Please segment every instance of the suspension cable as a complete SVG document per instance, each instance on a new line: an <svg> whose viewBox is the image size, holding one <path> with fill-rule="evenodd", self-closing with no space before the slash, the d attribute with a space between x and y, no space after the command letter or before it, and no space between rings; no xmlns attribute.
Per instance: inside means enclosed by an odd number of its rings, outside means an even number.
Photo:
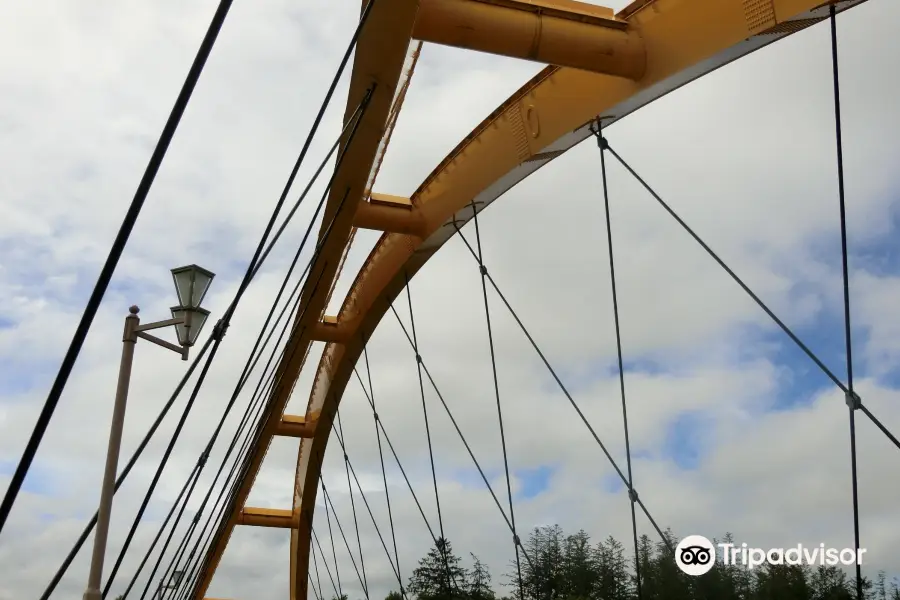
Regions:
<svg viewBox="0 0 900 600"><path fill-rule="evenodd" d="M786 324L777 317L774 313L743 281L669 206L642 177L635 172L631 167L613 148L604 136L600 141L605 145L605 149L609 151L617 160L654 198L703 248L757 304L834 383L844 392L848 391L846 387L840 380L799 338Z"/></svg>
<svg viewBox="0 0 900 600"><path fill-rule="evenodd" d="M435 535L430 523L427 518L420 502L418 498L395 449L381 420L376 418L378 426L386 441L404 480L425 523L426 527L433 542L443 554L443 544ZM374 397L370 397L356 368L354 368L354 372L367 400L374 411ZM453 585L459 591L458 584L452 576L450 572L448 564L444 560L446 572L448 579L448 586Z"/></svg>
<svg viewBox="0 0 900 600"><path fill-rule="evenodd" d="M338 600L342 599L343 595L338 563L334 542L333 531L331 525L330 511L326 500L325 505L325 510L329 533L329 539L331 544L338 588ZM320 476L320 481L322 484L323 494L327 499L327 492L324 483L324 479Z"/></svg>
<svg viewBox="0 0 900 600"><path fill-rule="evenodd" d="M223 330L217 326L217 332L214 343L207 359L201 370L192 392L161 459L160 463L153 477L136 516L132 523L119 554L103 589L102 596L105 599L125 556L143 515L149 503L150 498L157 485L165 466L203 384L223 338Z"/></svg>
<svg viewBox="0 0 900 600"><path fill-rule="evenodd" d="M847 387L846 396L849 419L853 524L854 528L855 548L860 549L860 538L855 414L858 407L856 400L858 397L854 390L850 306L848 255L842 136L840 97L839 68L835 5L829 5L830 21L835 133L841 241L844 318L846 355ZM857 600L863 600L863 587L860 560L855 567Z"/></svg>
<svg viewBox="0 0 900 600"><path fill-rule="evenodd" d="M104 596L108 593L117 572L126 553L133 536L163 470L186 417L190 409L187 407L166 451L140 509L137 514L121 551L104 589ZM335 172L342 163L347 151L350 147L369 103L373 89L369 88L361 103L353 114L356 118L349 122L353 123L346 143L337 160ZM333 182L335 175L333 174L310 222L302 241L297 251L279 292L279 296L283 291L305 245L317 217L322 207ZM245 379L242 375L224 411L211 439L213 443L217 438L226 419L238 397ZM304 191L294 209L303 201L312 184L312 180ZM206 376L204 370L192 396L192 401L202 384L202 378ZM327 157L321 164L314 177L317 177L326 163ZM258 268L262 264L262 260L255 262L256 269L251 272L256 273ZM257 342L261 339L267 323L265 323L258 337ZM268 316L271 318L278 300L277 298ZM279 234L283 231L289 221L287 219L283 224ZM294 215L294 211L288 216L289 220ZM249 373L245 369L246 376L249 377ZM175 521L176 526L181 516ZM212 357L217 346L214 346ZM272 245L267 249L271 250ZM278 239L273 239L273 243ZM266 255L261 258L266 259ZM150 585L148 581L148 590ZM173 533L175 528L173 525Z"/></svg>
<svg viewBox="0 0 900 600"><path fill-rule="evenodd" d="M240 449L217 497L202 529L188 557L184 571L192 575L199 565L201 557L197 552L202 540L208 542L215 530L210 530L210 535L204 538L216 512L220 517L228 505L233 489L228 494L229 483L246 460L253 441L258 435L260 427L263 422L262 415L265 404L264 399L270 392L274 385L276 370L269 371L272 366L276 351L291 322L287 321L265 366L264 373L269 372L268 378L264 384L265 374L260 380L254 393L254 416L249 420L244 419L246 424L252 421L256 423L256 427L247 429ZM228 450L223 458L216 475L201 504L198 515L203 512L211 496L216 483L224 469L231 451L234 447L237 439L243 430L243 422L241 427L236 431ZM301 299L298 294L291 313L296 312ZM312 290L316 291L321 280L321 272ZM292 335L296 332L300 320L296 320L293 326ZM222 500L227 495L226 502L222 504L218 513L216 509ZM177 564L177 557L168 568L173 569ZM233 488L237 485L239 478L231 483ZM303 281L307 272L306 270L299 280ZM285 353L283 348L278 357L283 357ZM301 319L305 313L306 306L300 314ZM182 586L173 593L176 597ZM189 579L183 579L185 585ZM299 288L299 281L294 291Z"/></svg>
<svg viewBox="0 0 900 600"><path fill-rule="evenodd" d="M50 422L112 277L178 126L231 6L232 0L221 0L200 46L150 159L95 285L25 449L0 504L0 531L1 533Z"/></svg>
<svg viewBox="0 0 900 600"><path fill-rule="evenodd" d="M449 417L457 433L464 445L490 493L507 526L514 535L514 540L519 547L530 567L534 568L534 564L520 540L515 534L513 527L497 496L489 482L481 466L466 439L429 371L420 353L419 356L419 362L426 376ZM395 308L391 305L390 307L409 343L413 347L413 341Z"/></svg>
<svg viewBox="0 0 900 600"><path fill-rule="evenodd" d="M308 226L285 276L257 340L258 345L283 294L290 277L305 246L317 217L323 206L334 179L333 174L309 222ZM342 163L347 150L354 139L359 124L367 108L371 93L367 93L363 100L354 112L343 132L336 142L328 156L323 161L310 182L304 190L288 218L292 217L296 209L305 197L315 180L327 162L328 158L337 146L343 134L350 127L349 134L346 145L338 157L335 169ZM225 463L234 447L255 400L251 400L243 416L239 430L229 446L221 466L208 490L200 509L202 512L224 468ZM225 419L250 375L247 366L245 372L239 380L226 409L213 436L213 442L217 438ZM278 346L290 323L286 322L278 339L254 394L254 399L258 396L262 382L265 378L265 374L271 364ZM312 258L295 286L291 296L297 296L294 308L296 312L296 305L300 302L299 289L312 263ZM267 344L291 302L290 298L283 308L276 323L270 331L266 340ZM263 351L261 350L250 368L255 367ZM287 224L286 220L279 234ZM270 250L276 239L268 249Z"/></svg>
<svg viewBox="0 0 900 600"><path fill-rule="evenodd" d="M191 475L182 488L182 491L171 507L156 534L153 541L145 554L123 596L127 597L137 577L149 559L169 521L180 504L178 515L163 545L158 558L148 579L147 584L142 595L143 599L149 589L154 576L157 571L174 534L178 523L188 503L201 474L202 466L208 460L210 448L208 444L201 454ZM179 501L187 491L183 504ZM163 581L167 580L163 576Z"/></svg>
<svg viewBox="0 0 900 600"><path fill-rule="evenodd" d="M204 546L212 540L212 536L218 537L223 535L224 519L225 511L230 507L233 512L234 508L233 505L236 501L237 497L237 491L241 479L249 468L251 456L249 450L245 457L240 471L240 475L234 481L232 488L220 510L217 517L220 521L220 525L217 532L216 529L210 530L210 537L207 537L205 542L203 537L207 527L211 522L211 516L197 540L192 554L194 554L202 542ZM337 209L328 226L325 230L316 249L313 257L307 265L307 272L318 257L322 249L330 237L335 222L343 210L350 191L349 186L345 191L344 195ZM268 416L262 416L257 424L253 440L249 448L255 448L255 447L262 435L264 425ZM192 568L192 576L195 569L199 569L201 565L200 555L197 553L195 562ZM324 271L321 271L317 279L313 290L313 294L318 288ZM296 319L292 335L296 335L301 319ZM288 360L293 360L293 357L297 351L298 347L294 347ZM183 588L186 592L191 588L188 584ZM371 85L370 92L374 91L375 84ZM203 571L197 570L195 574L199 575ZM283 372L276 383L280 383ZM304 307L304 314L307 307L308 305ZM222 493L218 498L222 499ZM204 562L209 559L207 556ZM190 585L196 585L196 581L194 583Z"/></svg>
<svg viewBox="0 0 900 600"><path fill-rule="evenodd" d="M330 569L327 563L327 560L323 551L314 527L311 527L311 532L316 545L322 557L323 564L330 579L338 600L342 600L342 595L339 591L339 588L331 574ZM316 550L313 547L313 552Z"/></svg>
<svg viewBox="0 0 900 600"><path fill-rule="evenodd" d="M203 345L178 384L175 390L161 410L156 419L136 449L116 481L114 489L114 493L118 490L134 466L189 379L198 364L212 344L213 338L209 337ZM48 600L92 531L98 521L98 514L96 511L58 569L40 598L40 600Z"/></svg>
<svg viewBox="0 0 900 600"><path fill-rule="evenodd" d="M343 435L337 431L333 431L337 438L345 457L345 461L352 475L377 534L384 550L390 566L401 588L401 595L405 598L407 598L399 571L394 564L386 543L375 518L372 510L353 466L349 458ZM339 415L339 407L335 410Z"/></svg>
<svg viewBox="0 0 900 600"><path fill-rule="evenodd" d="M561 390L569 401L624 484L628 486L628 480L598 435L541 350L493 279L489 272L485 268L485 276L492 286L536 352L543 362ZM670 552L675 552L671 542L664 534L640 498L636 490L632 489L634 502L638 503ZM456 231L465 244L473 258L477 261L477 255L473 248L460 229L456 225Z"/></svg>
<svg viewBox="0 0 900 600"><path fill-rule="evenodd" d="M400 573L399 556L397 546L391 507L389 490L387 480L382 448L380 423L374 400L374 390L372 384L371 372L368 359L367 349L367 345L364 340L363 350L369 386L369 393L367 393L367 398L370 402L372 408L382 473L387 507L395 558L398 574ZM401 595L404 591L404 587L401 580ZM362 389L366 390L364 384Z"/></svg>
<svg viewBox="0 0 900 600"><path fill-rule="evenodd" d="M510 519L514 542L519 595L520 600L524 600L523 586L518 538L516 527L509 469L508 457L501 404L495 352L486 282L485 278L487 271L483 261L483 253L478 222L476 203L471 203L475 227L477 248L478 255L477 259L482 287L492 371L497 411L508 497Z"/></svg>
<svg viewBox="0 0 900 600"><path fill-rule="evenodd" d="M348 542L333 502L325 486L323 478L320 473L320 480L322 485L326 506L330 505L331 511L334 515L336 523L349 555L350 555L352 565L363 588L365 596L368 600L369 594L367 587L357 566L352 551ZM330 520L329 522L329 532L331 535ZM326 509L326 517L328 517L327 507ZM335 563L337 566L337 561L335 556ZM333 537L332 544L333 546Z"/></svg>
<svg viewBox="0 0 900 600"><path fill-rule="evenodd" d="M443 524L434 457L433 448L424 390L424 385L419 355L414 315L411 298L411 293L408 272L404 271L405 282L412 332L413 348L415 356L426 435L437 511L440 539L446 540ZM444 543L440 543L439 548L448 578L447 585L449 590L451 576Z"/></svg>
<svg viewBox="0 0 900 600"><path fill-rule="evenodd" d="M317 590L312 578L312 574L308 571L308 579L316 600L323 600L320 593Z"/></svg>
<svg viewBox="0 0 900 600"><path fill-rule="evenodd" d="M342 447L345 470L347 478L348 492L350 497L351 505L359 551L361 568L364 588L368 595L368 586L364 561L363 556L361 540L353 491L351 484L349 466L348 461L350 460ZM343 439L343 430L339 411L336 410L338 429Z"/></svg>
<svg viewBox="0 0 900 600"><path fill-rule="evenodd" d="M635 557L634 561L636 581L637 600L641 600L643 583L641 577L636 517L635 496L633 481L632 459L627 414L624 367L616 281L608 182L605 161L605 155L599 123L597 129L593 130L600 150L601 176L602 181L608 246L611 290L617 353L617 362L621 395L621 399L628 479L627 484L629 496Z"/></svg>
<svg viewBox="0 0 900 600"><path fill-rule="evenodd" d="M324 599L324 595L322 591L322 586L317 562L318 563L314 550L309 553L312 555L313 559L314 568L316 573L316 577L318 584L319 591L318 593L320 597Z"/></svg>

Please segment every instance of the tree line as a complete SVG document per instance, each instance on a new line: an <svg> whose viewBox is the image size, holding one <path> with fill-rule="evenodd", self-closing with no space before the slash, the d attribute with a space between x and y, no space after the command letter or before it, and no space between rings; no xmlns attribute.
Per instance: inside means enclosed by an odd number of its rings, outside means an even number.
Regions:
<svg viewBox="0 0 900 600"><path fill-rule="evenodd" d="M470 553L471 566L465 567L461 558L455 554L449 541L441 539L418 563L403 591L391 591L385 600L638 600L634 555L612 536L594 544L584 530L566 535L558 525L534 528L523 546L531 561L520 558L521 584L515 561L511 563L500 584L510 592L499 598L494 590L490 571L475 554ZM671 553L662 541L655 543L645 534L639 538L637 554L641 578L641 600L856 600L856 582L841 567L824 565L765 565L751 570L741 565L725 565L719 562L706 575L688 576L678 568ZM885 572L880 572L873 578L862 577L865 600L900 600L900 586L896 578L888 582ZM664 532L673 548L679 543L670 530ZM732 535L727 533L718 543L734 543Z"/></svg>

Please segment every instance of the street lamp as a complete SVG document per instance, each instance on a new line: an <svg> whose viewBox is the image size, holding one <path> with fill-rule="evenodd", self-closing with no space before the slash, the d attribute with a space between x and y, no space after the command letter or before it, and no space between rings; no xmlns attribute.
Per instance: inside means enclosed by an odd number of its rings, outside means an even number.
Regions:
<svg viewBox="0 0 900 600"><path fill-rule="evenodd" d="M173 318L141 325L137 306L131 306L124 325L123 345L103 480L89 578L83 600L102 600L101 583L115 481L135 346L139 337L180 354L183 360L188 360L189 348L197 341L200 332L209 315L200 305L215 275L195 264L171 270L180 305L170 309ZM178 346L151 335L146 331L175 326Z"/></svg>
<svg viewBox="0 0 900 600"><path fill-rule="evenodd" d="M164 584L162 578L159 582L156 593L154 596L154 600L163 600L165 593L170 590L175 589L179 586L184 574L184 570L174 570L170 576L170 580L168 584Z"/></svg>

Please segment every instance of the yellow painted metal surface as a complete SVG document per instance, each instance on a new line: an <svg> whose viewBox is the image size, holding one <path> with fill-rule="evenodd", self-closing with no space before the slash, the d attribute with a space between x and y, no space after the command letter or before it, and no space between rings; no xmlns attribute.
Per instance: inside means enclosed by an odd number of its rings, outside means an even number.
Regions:
<svg viewBox="0 0 900 600"><path fill-rule="evenodd" d="M611 9L604 9L608 14L589 8L601 8L574 2L543 1L542 6L520 1L486 2L479 0L422 0L413 35L417 39L435 43L560 66L564 66L635 79L642 77L646 66L646 56L642 39L626 22L613 18Z"/></svg>
<svg viewBox="0 0 900 600"><path fill-rule="evenodd" d="M324 226L319 232L319 241L323 239L327 226L331 223L331 232L310 271L302 292L300 306L307 307L295 335L288 342L285 355L276 372L277 384L268 400L261 443L252 457L247 475L239 487L234 510L221 525L203 565L195 597L202 598L206 592L257 474L303 364L311 341L311 325L319 321L344 248L349 236L356 204L361 201L391 107L409 45L418 4L417 0L378 0L373 7L357 44L344 119L346 123L373 84L377 85L342 164L335 176L323 217ZM304 486L300 476L295 487L294 509L301 516L298 525L303 543L292 543L290 598L306 598L310 529L317 485ZM321 428L331 429L330 415L322 414ZM346 194L348 206L337 212ZM298 532L292 529L292 541ZM301 496L306 501L301 509Z"/></svg>
<svg viewBox="0 0 900 600"><path fill-rule="evenodd" d="M640 35L646 52L646 69L638 81L571 68L547 67L490 115L442 161L410 198L411 209L366 203L362 193L407 48L412 34L417 2L413 0L378 0L375 10L381 10L361 40L357 53L347 115L354 109L369 81L378 80L380 89L336 182L324 223L328 223L347 185L353 190L351 207L336 220L332 236L314 267L304 294L312 306L288 348L304 358L315 329L340 331L326 347L316 372L306 419L318 421L313 438L300 440L293 513L300 518L291 532L291 599L306 598L311 526L321 466L335 411L363 348L365 335L372 332L406 282L451 235L447 225L470 214L469 204L474 198L489 202L523 178L588 135L584 127L599 116L620 118L674 89L773 40L822 19L821 0L637 0L615 16ZM355 279L335 325L320 323L324 302L312 288L321 273L320 291L330 287L351 227L362 222L386 230ZM242 506L302 364L302 357L286 359L278 369L284 378L270 399L265 444L255 453L250 474L241 485L238 507ZM221 536L206 563L205 577L196 598L202 598L236 520L239 510L222 526ZM488 0L492 4L549 3L555 0ZM839 4L839 10L860 1L850 0Z"/></svg>

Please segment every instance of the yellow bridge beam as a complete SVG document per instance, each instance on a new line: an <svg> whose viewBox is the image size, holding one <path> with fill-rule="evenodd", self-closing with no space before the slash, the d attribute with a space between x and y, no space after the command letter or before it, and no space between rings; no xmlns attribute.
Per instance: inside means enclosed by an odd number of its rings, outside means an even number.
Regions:
<svg viewBox="0 0 900 600"><path fill-rule="evenodd" d="M276 385L267 401L261 435L258 443L252 450L248 468L239 486L229 512L219 527L203 564L194 598L205 596L241 512L232 508L244 506L273 436L277 430L321 318L352 227L354 214L366 191L367 180L374 164L410 45L419 0L379 0L373 6L357 43L344 118L346 124L372 85L377 84L366 111L361 118L353 143L348 148L341 165L335 172L328 201L323 212L318 241L322 243L319 254L310 269L301 294L302 318L297 315L296 332L286 344L284 357L276 369ZM317 482L300 479L295 483L293 507L298 519L297 526L291 529L290 599L305 600L307 596L307 579L312 521ZM332 414L317 415L320 426L330 431ZM306 439L301 440L299 461L303 460ZM327 228L331 228L327 240L322 239ZM341 144L341 152L346 144L346 135Z"/></svg>
<svg viewBox="0 0 900 600"><path fill-rule="evenodd" d="M290 415L283 415L275 431L275 435L288 437L303 438L310 438L314 437L316 424L316 420L307 420L304 416Z"/></svg>
<svg viewBox="0 0 900 600"><path fill-rule="evenodd" d="M294 516L291 510L250 507L244 507L237 515L236 523L240 525L291 529L296 528L298 522L298 518Z"/></svg>
<svg viewBox="0 0 900 600"><path fill-rule="evenodd" d="M569 0L421 0L413 35L416 39L439 44L534 61L545 64L575 68L637 80L645 74L647 61L643 41L636 31L630 28L627 22L616 18L612 9Z"/></svg>

